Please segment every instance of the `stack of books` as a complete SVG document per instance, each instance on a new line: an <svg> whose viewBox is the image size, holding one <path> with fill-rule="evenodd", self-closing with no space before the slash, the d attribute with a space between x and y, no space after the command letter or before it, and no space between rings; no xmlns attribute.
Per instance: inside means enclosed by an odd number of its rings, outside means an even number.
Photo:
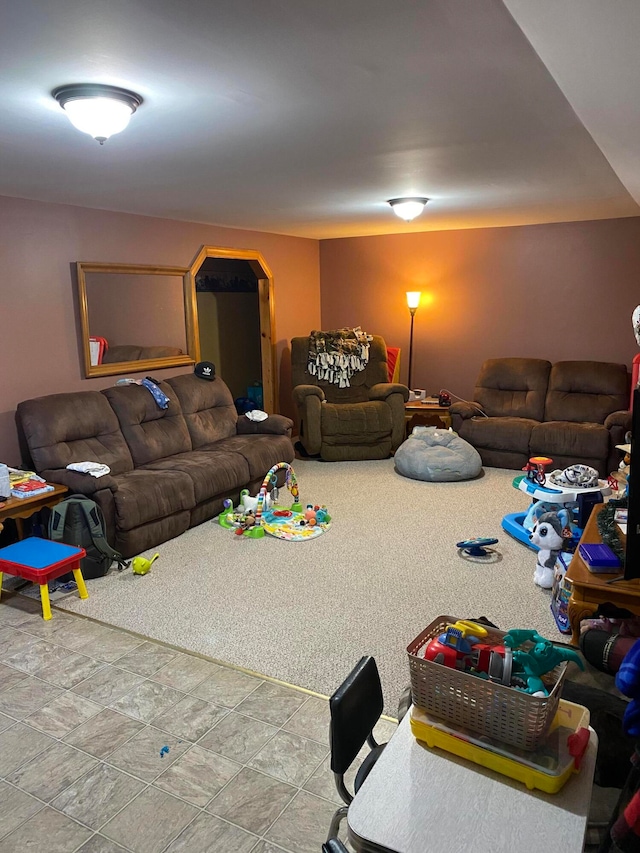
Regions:
<svg viewBox="0 0 640 853"><path fill-rule="evenodd" d="M34 497L54 490L53 486L49 484L33 472L10 468L9 471L11 490L11 496L20 499L24 499Z"/></svg>
<svg viewBox="0 0 640 853"><path fill-rule="evenodd" d="M10 484L12 488L21 483L37 477L36 473L34 471L30 471L8 467L10 480Z"/></svg>

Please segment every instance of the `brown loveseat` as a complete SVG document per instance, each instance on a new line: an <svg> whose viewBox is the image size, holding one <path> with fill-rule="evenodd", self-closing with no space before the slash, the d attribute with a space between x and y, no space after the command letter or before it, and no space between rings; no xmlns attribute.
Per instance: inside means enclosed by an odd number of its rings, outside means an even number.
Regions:
<svg viewBox="0 0 640 853"><path fill-rule="evenodd" d="M563 468L576 463L588 464L605 476L619 465L620 453L614 446L624 442L625 433L631 427L631 415L628 409L630 379L626 365L593 361L565 361L552 364L545 360L526 358L487 359L482 366L473 395L474 402L455 402L450 409L453 429L478 450L485 466L521 469L532 455L551 456L554 468Z"/></svg>
<svg viewBox="0 0 640 853"><path fill-rule="evenodd" d="M350 380L350 387L340 388L335 385L310 374L307 369L309 357L309 337L294 337L291 344L293 399L297 409L300 442L309 455L319 455L326 461L385 459L404 441L405 426L404 405L410 392L406 386L388 382L387 349L382 337L373 335L370 343L368 364L365 369L355 373Z"/></svg>
<svg viewBox="0 0 640 853"><path fill-rule="evenodd" d="M111 387L103 391L86 391L46 396L20 403L17 408L17 424L27 445L34 469L48 480L69 486L72 492L88 495L100 505L105 517L109 542L126 557L151 548L220 513L225 497L237 503L241 489L248 488L254 495L270 467L280 461L292 462L295 454L290 438L293 421L277 414L257 423L237 415L229 389L219 377L210 382L187 373L159 384L170 401L168 408L161 410L148 390L136 384ZM98 479L65 469L70 462L95 461L109 465L111 473Z"/></svg>

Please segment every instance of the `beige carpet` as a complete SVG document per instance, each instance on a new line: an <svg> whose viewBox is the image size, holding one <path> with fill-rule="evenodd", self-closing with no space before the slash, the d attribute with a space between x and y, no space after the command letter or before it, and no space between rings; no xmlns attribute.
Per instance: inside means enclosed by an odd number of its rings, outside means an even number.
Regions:
<svg viewBox="0 0 640 853"><path fill-rule="evenodd" d="M528 499L511 485L516 472L486 468L483 476L472 482L428 484L403 478L394 471L393 461L328 463L296 460L295 465L303 502L326 503L333 517L331 530L309 542L289 543L268 536L260 540L239 537L210 521L159 547L160 558L146 577L112 571L107 577L89 582L90 600L81 602L74 594L57 602L57 606L325 694L330 694L363 653L375 654L380 668L389 713L395 713L398 694L408 681L406 645L441 613L470 618L484 615L501 627L530 627L553 639L561 639L549 609L550 594L533 585L535 554L501 530L502 515L527 508ZM461 559L454 543L474 536L498 536L499 562L484 565ZM285 504L291 497L283 491Z"/></svg>

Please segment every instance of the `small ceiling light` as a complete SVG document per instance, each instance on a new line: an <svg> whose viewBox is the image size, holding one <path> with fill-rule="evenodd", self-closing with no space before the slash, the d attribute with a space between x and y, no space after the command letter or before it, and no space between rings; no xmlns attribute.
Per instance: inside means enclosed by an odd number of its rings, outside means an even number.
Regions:
<svg viewBox="0 0 640 853"><path fill-rule="evenodd" d="M429 199L424 197L409 197L405 198L398 198L389 200L388 202L397 216L407 221L411 221L422 213Z"/></svg>
<svg viewBox="0 0 640 853"><path fill-rule="evenodd" d="M79 84L59 87L53 91L52 95L64 110L71 122L77 129L94 137L101 145L112 135L125 129L132 115L143 101L141 96L131 91L108 85L94 84Z"/></svg>

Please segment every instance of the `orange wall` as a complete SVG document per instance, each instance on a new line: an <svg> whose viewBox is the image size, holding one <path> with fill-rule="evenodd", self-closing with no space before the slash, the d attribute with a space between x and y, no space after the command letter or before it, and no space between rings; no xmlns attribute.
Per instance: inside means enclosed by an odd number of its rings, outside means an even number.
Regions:
<svg viewBox="0 0 640 853"><path fill-rule="evenodd" d="M13 465L20 463L14 417L16 404L21 400L52 393L103 388L113 384L118 377L83 379L76 300L72 278L72 263L79 261L189 266L202 245L260 250L275 279L275 323L282 413L291 414L289 341L294 335L305 334L320 324L318 241L314 240L74 207L0 196L0 414L0 461ZM161 379L182 372L178 368L152 372Z"/></svg>
<svg viewBox="0 0 640 853"><path fill-rule="evenodd" d="M325 330L360 324L367 332L382 334L388 344L401 347L402 382L407 382L410 317L404 291L421 290L424 296L415 317L412 386L434 393L444 386L463 398L471 396L481 362L486 358L514 356L545 358L549 360L590 359L630 363L638 350L631 328L631 311L640 301L640 217L625 219L327 240L320 243L322 326Z"/></svg>

